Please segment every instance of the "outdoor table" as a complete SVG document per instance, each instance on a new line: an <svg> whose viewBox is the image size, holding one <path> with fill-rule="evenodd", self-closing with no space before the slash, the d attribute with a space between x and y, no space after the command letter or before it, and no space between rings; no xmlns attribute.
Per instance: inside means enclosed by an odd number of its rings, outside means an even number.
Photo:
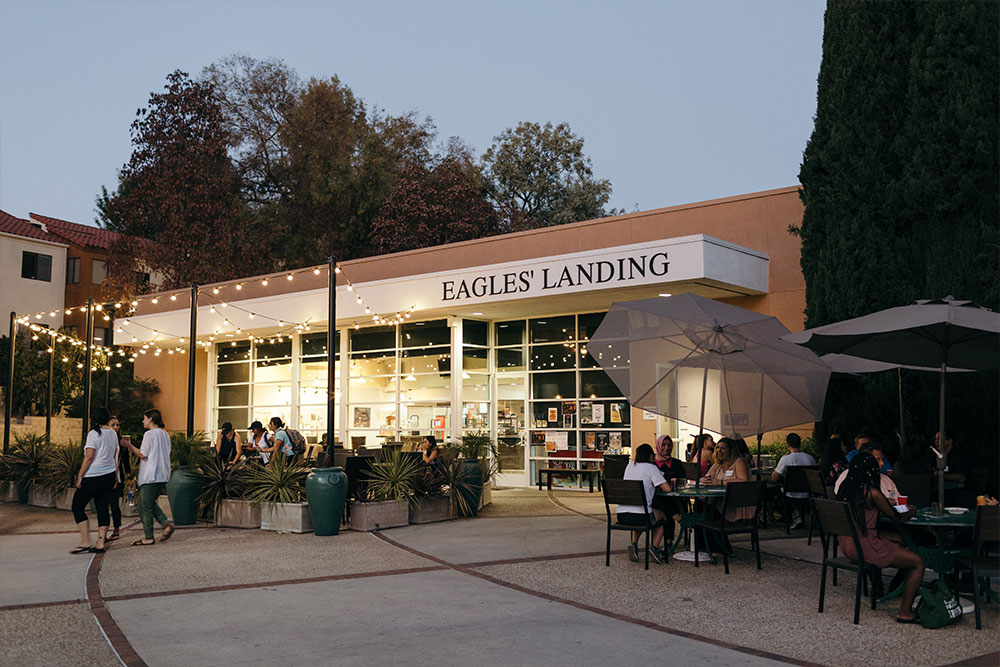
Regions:
<svg viewBox="0 0 1000 667"><path fill-rule="evenodd" d="M708 511L696 509L694 500L724 497L727 489L723 486L713 486L689 484L669 492L656 491L657 495L683 499L690 502L679 503L681 510L680 531L666 555L682 561L694 561L695 555L695 534L694 527L696 523L708 519ZM690 547L688 551L677 552L677 548L681 542L685 529L690 530ZM702 552L702 556L714 564L715 560L711 553Z"/></svg>

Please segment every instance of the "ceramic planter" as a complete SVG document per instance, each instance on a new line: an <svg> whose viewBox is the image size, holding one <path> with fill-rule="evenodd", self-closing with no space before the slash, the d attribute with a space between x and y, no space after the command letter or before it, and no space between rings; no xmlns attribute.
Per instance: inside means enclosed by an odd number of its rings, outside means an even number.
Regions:
<svg viewBox="0 0 1000 667"><path fill-rule="evenodd" d="M56 506L54 494L48 490L36 485L30 488L28 494L28 504L38 507L51 508Z"/></svg>
<svg viewBox="0 0 1000 667"><path fill-rule="evenodd" d="M409 525L409 516L406 502L398 503L392 499L387 501L365 502L355 502L351 504L350 525L352 530L365 532Z"/></svg>
<svg viewBox="0 0 1000 667"><path fill-rule="evenodd" d="M422 524L450 520L451 518L450 498L446 496L425 496L418 498L416 505L408 508L409 518L409 523L414 524Z"/></svg>
<svg viewBox="0 0 1000 667"><path fill-rule="evenodd" d="M240 499L224 499L221 503L215 525L222 527L245 528L261 528L261 507Z"/></svg>
<svg viewBox="0 0 1000 667"><path fill-rule="evenodd" d="M306 478L305 486L315 535L320 536L327 536L338 535L342 521L347 493L348 481L347 477L341 468L335 467L315 468Z"/></svg>
<svg viewBox="0 0 1000 667"><path fill-rule="evenodd" d="M180 467L172 471L170 479L165 486L172 512L173 520L176 525L192 525L196 523L199 509L198 497L201 493L204 485L203 480L198 477L194 469L189 467Z"/></svg>
<svg viewBox="0 0 1000 667"><path fill-rule="evenodd" d="M276 503L261 505L261 529L295 533L311 532L313 528L308 503Z"/></svg>

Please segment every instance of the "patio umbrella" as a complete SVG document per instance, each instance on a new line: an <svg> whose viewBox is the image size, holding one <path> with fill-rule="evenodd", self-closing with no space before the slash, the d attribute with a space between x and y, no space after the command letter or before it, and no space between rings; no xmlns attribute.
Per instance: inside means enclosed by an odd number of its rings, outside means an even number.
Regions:
<svg viewBox="0 0 1000 667"><path fill-rule="evenodd" d="M920 300L911 305L891 308L864 316L787 335L784 340L802 345L819 353L838 353L886 363L937 367L940 374L939 433L945 433L945 379L948 368L995 371L1000 369L1000 315L969 301L957 300L950 296L943 299ZM943 477L946 459L938 454L938 507L943 506Z"/></svg>
<svg viewBox="0 0 1000 667"><path fill-rule="evenodd" d="M699 427L699 435L706 429L736 438L815 421L821 417L830 370L815 354L779 339L789 331L777 319L692 294L614 303L587 345L587 351L634 406Z"/></svg>

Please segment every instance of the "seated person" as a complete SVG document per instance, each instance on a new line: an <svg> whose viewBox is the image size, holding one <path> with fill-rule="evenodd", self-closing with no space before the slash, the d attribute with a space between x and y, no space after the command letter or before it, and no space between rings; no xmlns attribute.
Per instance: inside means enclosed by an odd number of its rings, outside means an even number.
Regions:
<svg viewBox="0 0 1000 667"><path fill-rule="evenodd" d="M672 456L673 442L669 435L661 435L656 438L654 450L655 454L653 462L671 485L676 487L678 479L685 479L685 472L682 463ZM669 519L665 526L665 540L672 542L674 537L675 531L674 521L680 519L680 510L675 499L662 496L654 496L652 507L661 511Z"/></svg>
<svg viewBox="0 0 1000 667"><path fill-rule="evenodd" d="M908 519L914 515L914 508L908 506L908 511L902 515L896 511L894 505L879 491L880 479L879 464L871 453L863 451L854 457L837 494L837 499L848 503L857 529L859 541L866 564L878 568L895 567L905 574L899 610L896 619L898 623L919 623L913 605L914 599L923 580L924 564L920 556L902 547L900 543L887 537L884 531L877 530L877 523L880 513L895 522ZM839 536L839 545L843 554L855 562L860 559L851 536Z"/></svg>
<svg viewBox="0 0 1000 667"><path fill-rule="evenodd" d="M893 468L887 457L884 455L884 451L882 447L878 445L873 445L871 452L876 459L880 466L880 473L884 475L892 475Z"/></svg>
<svg viewBox="0 0 1000 667"><path fill-rule="evenodd" d="M823 477L824 484L828 486L832 486L838 477L848 469L848 463L846 459L846 445L843 440L836 436L831 436L827 441L820 465L821 473Z"/></svg>
<svg viewBox="0 0 1000 667"><path fill-rule="evenodd" d="M895 503L895 499L900 495L896 485L889 476L880 473L880 490L883 495L890 500L891 503ZM837 494L847 476L847 469L837 479L834 484L834 494ZM859 453L866 453L871 454L876 446L870 442L864 445Z"/></svg>
<svg viewBox="0 0 1000 667"><path fill-rule="evenodd" d="M714 463L714 449L715 445L713 437L709 434L702 434L695 437L695 446L691 462L698 461L700 452L700 474L705 475Z"/></svg>
<svg viewBox="0 0 1000 667"><path fill-rule="evenodd" d="M782 482L789 466L812 466L816 465L815 459L809 454L801 451L801 437L795 433L789 433L786 437L786 444L789 452L782 456L771 475L771 482ZM803 521L799 510L793 503L792 508L792 521L791 528L794 529L803 526ZM802 500L809 499L809 492L788 492L786 497Z"/></svg>
<svg viewBox="0 0 1000 667"><path fill-rule="evenodd" d="M846 454L846 459L849 464L860 451L862 447L869 443L871 440L869 436L863 433L858 433L854 439L854 449Z"/></svg>
<svg viewBox="0 0 1000 667"><path fill-rule="evenodd" d="M438 459L439 453L436 438L432 435L424 437L422 450L421 454L423 463L427 464L431 464Z"/></svg>
<svg viewBox="0 0 1000 667"><path fill-rule="evenodd" d="M649 519L653 523L665 521L667 515L652 506L656 488L669 493L673 488L653 462L654 456L653 448L647 444L642 444L636 449L635 460L628 463L623 476L623 480L635 480L642 481L646 497L646 501L652 515ZM618 505L617 510L618 523L628 525L647 525L642 506ZM656 562L662 564L666 563L666 557L661 550L663 542L663 528L662 524L653 529L650 539L649 557ZM629 548L629 559L634 562L639 562L638 540L641 533L632 532Z"/></svg>
<svg viewBox="0 0 1000 667"><path fill-rule="evenodd" d="M753 458L749 449L749 447L744 438L730 439L736 451L738 456L744 460L749 467L753 468Z"/></svg>
<svg viewBox="0 0 1000 667"><path fill-rule="evenodd" d="M971 487L975 486L972 482L972 464L963 447L955 447L950 433L946 432L942 451L940 433L935 435L935 443L938 449L946 455L945 462L944 477L945 481L962 485L962 488L945 488L945 502L947 506L971 507L975 505L975 494Z"/></svg>
<svg viewBox="0 0 1000 667"><path fill-rule="evenodd" d="M731 438L721 438L715 446L714 452L716 461L701 482L707 485L724 485L734 482L743 482L750 481L750 469L746 462L738 456L736 448ZM755 514L755 508L729 509L724 519L728 521L733 521L752 518ZM722 499L715 499L721 505Z"/></svg>

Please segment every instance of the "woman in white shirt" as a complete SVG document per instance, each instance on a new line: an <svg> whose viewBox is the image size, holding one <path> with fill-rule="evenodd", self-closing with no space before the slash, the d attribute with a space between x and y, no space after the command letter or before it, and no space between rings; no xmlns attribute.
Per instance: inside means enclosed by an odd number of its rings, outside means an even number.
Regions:
<svg viewBox="0 0 1000 667"><path fill-rule="evenodd" d="M112 416L106 408L102 407L96 411L92 429L87 434L84 459L76 481L77 489L73 496L72 507L75 521L80 534L80 545L70 552L74 554L91 553L104 553L106 549L106 539L110 521L109 505L112 491L116 481L118 442L118 435L110 426ZM89 530L89 521L84 509L92 499L94 502L98 520L98 538L94 546L90 545Z"/></svg>
<svg viewBox="0 0 1000 667"><path fill-rule="evenodd" d="M653 524L664 521L668 518L661 510L651 507L656 488L668 493L674 489L653 461L655 456L653 448L648 444L642 444L636 450L635 459L626 466L623 479L642 481L646 497L646 508L652 515L649 519ZM618 523L628 525L647 526L647 517L643 515L644 510L642 506L618 505L617 510ZM666 558L662 551L663 528L662 523L653 528L649 554L656 563L665 564ZM640 533L633 531L629 551L629 559L639 563L638 541Z"/></svg>
<svg viewBox="0 0 1000 667"><path fill-rule="evenodd" d="M153 525L153 518L162 526L161 541L167 540L174 531L174 526L157 503L157 499L161 494L170 476L170 459L171 447L169 434L165 431L161 413L153 408L144 414L143 427L147 429L139 449L128 442L129 449L141 459L137 480L140 504L140 517L144 532L144 538L133 542L131 546L143 546L155 544Z"/></svg>

